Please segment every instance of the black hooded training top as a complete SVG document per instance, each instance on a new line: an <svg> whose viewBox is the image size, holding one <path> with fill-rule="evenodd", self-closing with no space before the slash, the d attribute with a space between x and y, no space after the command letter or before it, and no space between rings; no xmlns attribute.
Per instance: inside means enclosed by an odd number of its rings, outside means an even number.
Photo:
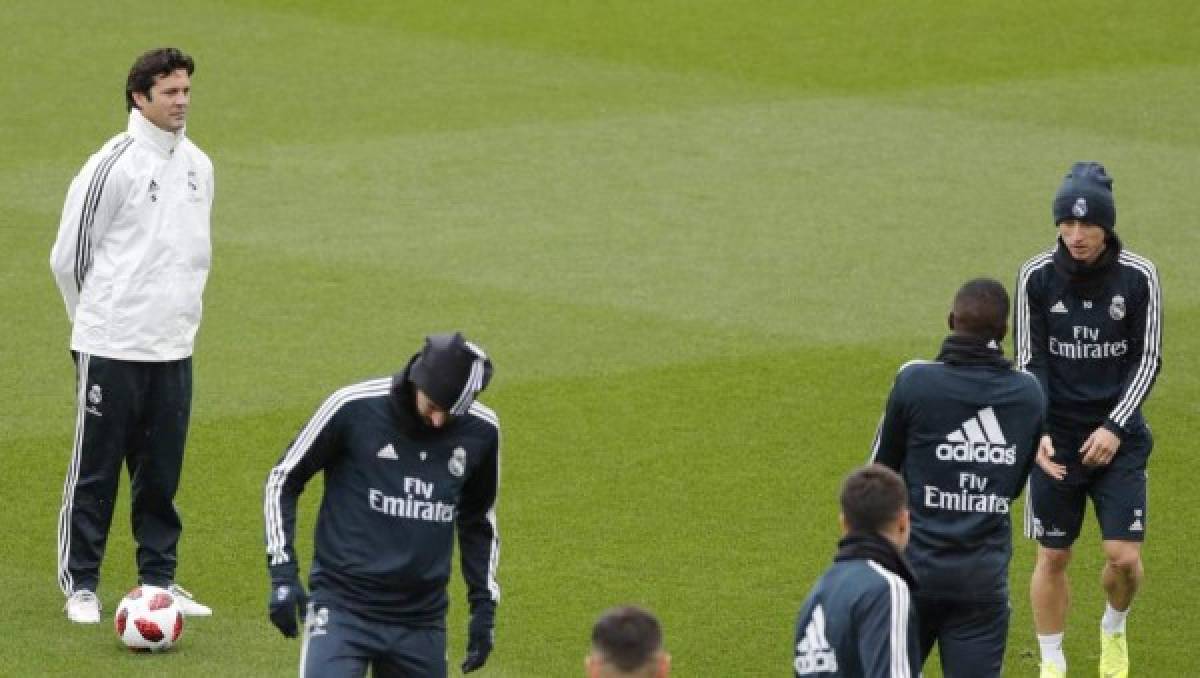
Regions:
<svg viewBox="0 0 1200 678"><path fill-rule="evenodd" d="M1037 376L1046 394L1049 407L1048 425L1052 428L1086 432L1102 425L1120 437L1144 427L1141 410L1161 367L1162 310L1157 268L1148 260L1124 249L1114 233L1097 263L1089 267L1072 259L1062 244L1027 261L1020 269L1014 315L1016 363ZM1068 454L1077 454L1077 450L1064 450Z"/></svg>
<svg viewBox="0 0 1200 678"><path fill-rule="evenodd" d="M316 523L314 557L309 580L315 602L342 604L369 619L442 629L447 605L446 587L450 574L454 532L457 527L462 569L472 613L481 612L491 618L500 593L496 579L499 545L494 508L498 491L500 434L496 413L476 401L465 415L453 418L441 430L426 426L417 417L407 370L393 378L382 378L339 389L321 405L267 477L264 504L268 561L273 575L286 576L297 572L294 542L297 499L310 477L323 470L325 488Z"/></svg>

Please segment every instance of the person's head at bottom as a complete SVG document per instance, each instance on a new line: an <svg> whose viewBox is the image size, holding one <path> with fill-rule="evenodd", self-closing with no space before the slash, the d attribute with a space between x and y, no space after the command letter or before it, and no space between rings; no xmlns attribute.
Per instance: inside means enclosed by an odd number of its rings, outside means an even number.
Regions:
<svg viewBox="0 0 1200 678"><path fill-rule="evenodd" d="M590 678L663 678L669 675L671 658L663 648L661 625L653 614L637 606L624 606L607 610L592 627L591 650L585 661L586 675Z"/></svg>
<svg viewBox="0 0 1200 678"><path fill-rule="evenodd" d="M845 479L840 496L841 511L840 520L843 534L879 535L894 544L898 550L904 550L909 538L910 527L906 488L903 479L893 470L880 464L872 464L856 469Z"/></svg>

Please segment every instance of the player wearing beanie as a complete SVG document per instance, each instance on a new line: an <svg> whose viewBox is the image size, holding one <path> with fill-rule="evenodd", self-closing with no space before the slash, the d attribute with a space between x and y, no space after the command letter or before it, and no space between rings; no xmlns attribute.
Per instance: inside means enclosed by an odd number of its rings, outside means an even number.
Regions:
<svg viewBox="0 0 1200 678"><path fill-rule="evenodd" d="M1055 195L1051 211L1058 230L1057 246L1028 260L1019 271L1014 319L1017 364L1037 376L1048 401L1047 427L1038 447L1039 463L1031 474L1025 530L1040 543L1029 592L1042 655L1042 677L1065 675L1066 661L1061 649L1069 597L1067 572L1072 545L1081 530L1087 498L1091 498L1100 525L1105 562L1101 576L1108 603L1101 625L1101 671L1104 676L1126 677L1129 666L1124 621L1142 579L1141 545L1148 527L1146 466L1154 442L1140 411L1161 367L1161 294L1156 268L1150 260L1126 250L1116 232L1116 212L1111 179L1103 165L1093 162L1075 162Z"/></svg>
<svg viewBox="0 0 1200 678"><path fill-rule="evenodd" d="M267 477L264 502L268 568L271 580L270 619L286 637L298 635L297 615L305 619L301 675L327 677L364 676L369 664L374 676L420 675L434 678L447 675L445 619L453 542L456 533L471 615L463 673L482 667L492 650L494 619L500 592L496 578L499 550L495 505L499 481L500 427L495 413L475 399L490 381L493 365L485 353L458 333L430 336L401 373L341 388L320 406ZM301 584L294 539L298 497L308 480L319 471L324 473L324 494L316 523L314 556L309 576L310 602Z"/></svg>

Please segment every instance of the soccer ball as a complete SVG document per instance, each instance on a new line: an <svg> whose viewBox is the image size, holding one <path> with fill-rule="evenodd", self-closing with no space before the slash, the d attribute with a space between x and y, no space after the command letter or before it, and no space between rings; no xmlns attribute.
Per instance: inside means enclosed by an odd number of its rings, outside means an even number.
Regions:
<svg viewBox="0 0 1200 678"><path fill-rule="evenodd" d="M133 651L163 651L172 647L182 635L184 618L172 593L165 589L146 585L141 585L131 590L119 604L115 618L116 633L123 643Z"/></svg>

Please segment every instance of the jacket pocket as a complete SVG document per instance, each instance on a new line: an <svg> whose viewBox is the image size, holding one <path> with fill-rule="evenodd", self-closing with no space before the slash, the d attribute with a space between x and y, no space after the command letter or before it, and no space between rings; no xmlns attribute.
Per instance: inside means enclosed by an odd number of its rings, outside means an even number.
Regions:
<svg viewBox="0 0 1200 678"><path fill-rule="evenodd" d="M112 330L115 293L113 280L98 276L94 273L87 278L81 292L75 315L75 332L93 345L106 342Z"/></svg>
<svg viewBox="0 0 1200 678"><path fill-rule="evenodd" d="M176 332L180 338L190 343L194 338L199 326L202 316L202 297L207 277L207 272L179 273L172 282L173 310L175 314L174 320Z"/></svg>

